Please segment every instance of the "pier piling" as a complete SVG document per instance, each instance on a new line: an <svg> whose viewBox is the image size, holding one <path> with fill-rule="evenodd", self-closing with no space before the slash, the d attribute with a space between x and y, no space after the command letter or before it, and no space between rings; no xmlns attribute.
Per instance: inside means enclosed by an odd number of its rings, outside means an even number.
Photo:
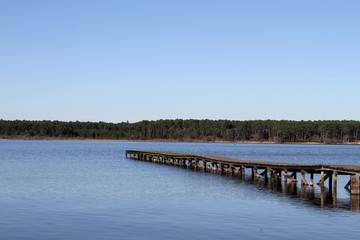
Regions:
<svg viewBox="0 0 360 240"><path fill-rule="evenodd" d="M240 174L242 180L245 176L246 168L250 169L252 180L257 181L262 175L266 180L271 179L270 183L274 180L278 180L284 177L285 186L290 179L290 183L297 183L297 174L301 173L301 185L304 187L309 186L314 187L314 175L319 173L320 179L317 183L323 191L325 185L325 181L328 181L329 192L336 195L338 175L346 175L350 176L350 180L345 187L352 195L360 195L360 166L356 165L337 165L315 164L300 164L280 162L256 161L242 160L233 158L218 156L213 157L188 154L165 152L148 151L130 150L126 150L125 154L126 158L161 163L167 165L183 166L190 169L217 172L221 173ZM308 183L306 179L306 174L310 174L310 182ZM261 174L257 170L262 170Z"/></svg>

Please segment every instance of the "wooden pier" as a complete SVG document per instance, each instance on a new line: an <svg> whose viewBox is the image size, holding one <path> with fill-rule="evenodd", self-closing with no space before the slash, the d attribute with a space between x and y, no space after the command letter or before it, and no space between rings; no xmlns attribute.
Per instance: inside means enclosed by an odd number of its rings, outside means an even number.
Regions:
<svg viewBox="0 0 360 240"><path fill-rule="evenodd" d="M267 180L272 179L288 181L296 184L299 175L302 186L314 186L314 175L319 174L319 180L316 184L323 188L327 180L329 190L336 194L337 184L337 177L340 175L346 175L350 176L350 180L344 187L353 195L360 195L360 166L356 165L339 165L317 164L301 164L281 162L257 161L242 160L228 157L214 156L205 156L167 152L146 151L132 150L126 150L126 158L160 163L169 165L180 166L199 170L223 173L244 175L250 170L252 179L263 177Z"/></svg>

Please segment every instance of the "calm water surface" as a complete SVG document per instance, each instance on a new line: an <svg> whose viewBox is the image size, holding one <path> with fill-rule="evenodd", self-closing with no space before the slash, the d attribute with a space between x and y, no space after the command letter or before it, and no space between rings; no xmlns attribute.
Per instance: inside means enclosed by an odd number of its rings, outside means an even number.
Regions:
<svg viewBox="0 0 360 240"><path fill-rule="evenodd" d="M304 163L360 164L360 146L332 145L280 145L189 143L96 142L82 141L12 141L2 140L0 146L0 239L240 239L305 239L358 239L360 235L360 216L358 198L352 197L342 188L350 178L340 176L336 201L331 196L327 188L323 194L317 186L313 189L309 187L302 189L300 185L287 185L283 183L275 186L266 185L262 179L254 183L249 178L242 180L236 177L193 171L182 168L126 159L124 149L156 150L211 155L231 156L243 159L280 161Z"/></svg>

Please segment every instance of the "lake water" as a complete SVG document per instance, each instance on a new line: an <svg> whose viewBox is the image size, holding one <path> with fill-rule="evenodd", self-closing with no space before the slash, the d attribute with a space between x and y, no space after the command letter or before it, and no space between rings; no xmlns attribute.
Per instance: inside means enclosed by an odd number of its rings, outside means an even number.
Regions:
<svg viewBox="0 0 360 240"><path fill-rule="evenodd" d="M358 198L350 196L343 187L349 179L349 176L339 178L336 204L327 189L323 193L318 186L301 188L300 184L294 185L281 184L270 188L262 179L254 182L249 177L244 180L236 176L223 176L219 174L189 170L184 168L128 159L125 158L125 149L152 150L167 151L208 155L220 155L252 160L267 160L306 163L360 164L360 146L336 145L286 145L191 143L169 143L82 141L33 141L1 140L0 148L0 239L253 239L358 239L360 235L360 216Z"/></svg>

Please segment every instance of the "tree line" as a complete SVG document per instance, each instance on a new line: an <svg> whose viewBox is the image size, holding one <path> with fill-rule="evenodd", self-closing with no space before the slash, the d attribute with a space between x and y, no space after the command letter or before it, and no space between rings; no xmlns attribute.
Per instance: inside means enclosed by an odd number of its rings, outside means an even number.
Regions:
<svg viewBox="0 0 360 240"><path fill-rule="evenodd" d="M270 141L280 143L316 142L321 143L341 143L356 142L360 141L360 121L337 120L327 121L302 121L280 120L256 120L244 121L222 120L188 120L176 119L172 120L141 121L134 123L123 122L119 123L93 122L38 121L18 120L0 120L0 135L2 138L23 137L30 138L34 137L69 138L132 140L156 140L179 141Z"/></svg>

